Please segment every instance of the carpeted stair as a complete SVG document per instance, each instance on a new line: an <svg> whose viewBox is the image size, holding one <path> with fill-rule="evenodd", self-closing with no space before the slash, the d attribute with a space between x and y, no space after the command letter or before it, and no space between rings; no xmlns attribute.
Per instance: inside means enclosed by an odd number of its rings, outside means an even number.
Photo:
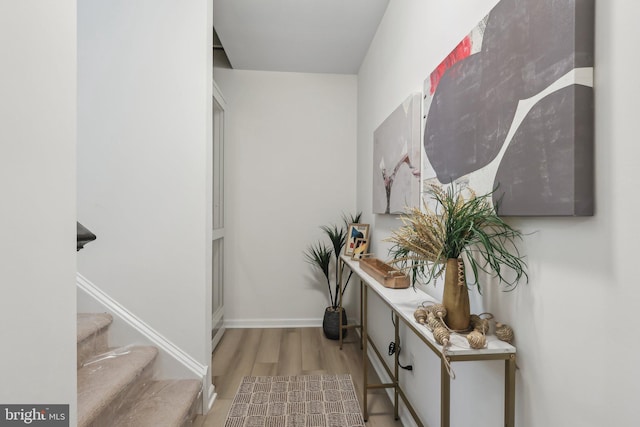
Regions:
<svg viewBox="0 0 640 427"><path fill-rule="evenodd" d="M113 349L108 348L107 332L112 320L111 315L104 314L78 314L77 322L78 382L78 427L109 427L113 426L142 427L178 427L189 426L194 418L200 397L201 383L197 380L154 380L153 375L153 367L158 351L154 346L129 346Z"/></svg>

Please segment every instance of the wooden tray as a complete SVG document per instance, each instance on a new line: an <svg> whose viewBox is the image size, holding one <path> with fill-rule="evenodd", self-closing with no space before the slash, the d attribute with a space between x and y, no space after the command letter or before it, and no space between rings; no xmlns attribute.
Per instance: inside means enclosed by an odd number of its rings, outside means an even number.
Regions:
<svg viewBox="0 0 640 427"><path fill-rule="evenodd" d="M387 288L400 289L409 288L409 277L405 274L388 264L377 258L364 258L360 260L360 267L377 281Z"/></svg>

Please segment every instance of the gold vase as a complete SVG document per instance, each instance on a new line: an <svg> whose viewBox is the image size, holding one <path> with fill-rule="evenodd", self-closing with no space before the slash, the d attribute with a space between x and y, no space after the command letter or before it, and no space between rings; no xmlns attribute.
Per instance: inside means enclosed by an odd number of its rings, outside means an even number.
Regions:
<svg viewBox="0 0 640 427"><path fill-rule="evenodd" d="M444 289L443 298L443 304L447 311L445 321L449 328L453 330L468 330L470 323L470 309L469 296L466 282L464 262L459 258L448 258L446 264Z"/></svg>

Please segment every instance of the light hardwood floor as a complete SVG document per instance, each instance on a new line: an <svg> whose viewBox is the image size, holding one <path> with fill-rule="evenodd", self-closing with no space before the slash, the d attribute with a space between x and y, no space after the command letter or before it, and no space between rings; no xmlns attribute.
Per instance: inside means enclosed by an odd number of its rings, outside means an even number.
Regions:
<svg viewBox="0 0 640 427"><path fill-rule="evenodd" d="M193 424L197 427L223 427L231 403L243 376L305 375L326 373L335 374L350 373L360 401L362 403L362 379L363 375L362 354L357 334L349 330L349 335L340 351L337 341L332 341L325 338L321 328L290 328L288 329L228 329L214 352L212 360L212 372L217 398L211 411L205 416L199 416ZM369 421L365 424L369 427L379 427L402 426L401 421L394 421L392 404L387 397L384 390L373 390L368 393ZM369 364L369 382L376 383L380 381Z"/></svg>

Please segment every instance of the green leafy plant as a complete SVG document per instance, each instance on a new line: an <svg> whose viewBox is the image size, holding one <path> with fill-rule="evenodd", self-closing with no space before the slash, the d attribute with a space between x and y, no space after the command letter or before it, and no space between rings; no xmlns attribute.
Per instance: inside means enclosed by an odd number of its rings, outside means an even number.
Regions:
<svg viewBox="0 0 640 427"><path fill-rule="evenodd" d="M523 237L521 232L514 229L500 218L490 201L491 192L477 197L471 189L457 190L451 185L444 189L438 186L432 186L428 191L436 203L434 210L424 202L424 208L411 208L407 214L402 216L403 226L393 232L392 237L386 240L395 244L390 250L393 263L413 272L414 284L417 277L421 277L427 283L442 275L448 258L457 258L464 254L473 273L473 284L481 291L478 275L482 271L495 277L510 290L523 278L528 279L524 258L519 252L515 242ZM462 191L468 192L470 197L463 197ZM506 272L511 269L515 274Z"/></svg>
<svg viewBox="0 0 640 427"><path fill-rule="evenodd" d="M342 216L343 224L339 225L333 224L320 227L330 241L330 246L323 242L317 242L308 246L304 254L307 262L322 272L326 280L329 294L330 305L334 309L338 307L339 299L341 295L339 287L340 281L340 272L338 267L340 255L347 239L348 224L359 223L362 213L360 212L354 215L352 214ZM344 294L352 274L352 271L348 277L342 290L342 294ZM333 270L334 274L332 279L331 271Z"/></svg>

